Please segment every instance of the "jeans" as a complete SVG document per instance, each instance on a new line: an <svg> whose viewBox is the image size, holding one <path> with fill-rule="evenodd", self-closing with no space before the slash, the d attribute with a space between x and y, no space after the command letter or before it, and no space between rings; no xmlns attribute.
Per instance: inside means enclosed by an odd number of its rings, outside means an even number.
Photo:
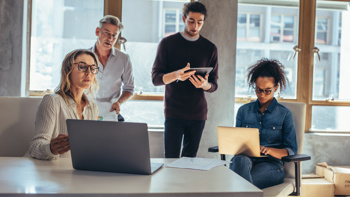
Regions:
<svg viewBox="0 0 350 197"><path fill-rule="evenodd" d="M187 120L171 118L166 118L165 121L164 144L165 154L165 158L179 158L180 154L181 146L183 140L183 147L181 157L196 157L203 130L205 125L205 120Z"/></svg>
<svg viewBox="0 0 350 197"><path fill-rule="evenodd" d="M242 177L261 189L283 183L284 179L284 171L283 162L277 159L268 157L256 158L258 157L250 157L242 155L237 155L232 158L230 166L231 171L232 170Z"/></svg>

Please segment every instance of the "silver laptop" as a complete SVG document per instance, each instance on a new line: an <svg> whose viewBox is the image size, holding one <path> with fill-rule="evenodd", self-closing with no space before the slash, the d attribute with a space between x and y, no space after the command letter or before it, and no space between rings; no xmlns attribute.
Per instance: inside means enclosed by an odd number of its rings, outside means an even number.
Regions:
<svg viewBox="0 0 350 197"><path fill-rule="evenodd" d="M149 141L148 136L147 124L143 123L118 122L106 121L80 120L67 119L67 125L73 168L79 170L99 171L125 173L138 174L151 174L160 168L164 164L154 163L151 164L150 159Z"/></svg>

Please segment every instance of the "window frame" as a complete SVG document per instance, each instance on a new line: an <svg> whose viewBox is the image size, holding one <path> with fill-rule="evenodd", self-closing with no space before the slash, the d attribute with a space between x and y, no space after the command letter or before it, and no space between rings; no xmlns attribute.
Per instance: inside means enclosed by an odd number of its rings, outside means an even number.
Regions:
<svg viewBox="0 0 350 197"><path fill-rule="evenodd" d="M163 31L162 32L163 37L166 37L167 36L165 32L165 26L168 25L175 25L175 33L178 32L179 32L180 28L180 23L182 22L179 17L179 15L181 12L181 10L180 9L172 8L163 8L163 22L162 27ZM176 19L175 23L170 23L168 22L167 24L166 20L165 15L166 17L166 11L176 11ZM181 14L180 18L182 16Z"/></svg>
<svg viewBox="0 0 350 197"><path fill-rule="evenodd" d="M342 24L338 23L337 27L338 29L338 33L337 31L338 35L339 35L342 30L343 26L343 22L340 23ZM337 41L337 45L340 46L341 45L341 41L342 37L340 37ZM338 20L341 21L342 21L342 16L340 13Z"/></svg>
<svg viewBox="0 0 350 197"><path fill-rule="evenodd" d="M317 39L317 33L326 33L326 42L324 43L319 43L315 42L315 44L324 45L329 45L330 41L329 37L331 36L329 36L330 28L329 30L330 24L330 19L327 17L321 16L323 17L316 17L315 23L316 27L315 28L316 34L315 39ZM326 19L327 25L327 29L324 31L319 31L317 27L318 20L320 20L321 19ZM339 28L339 26L336 27Z"/></svg>
<svg viewBox="0 0 350 197"><path fill-rule="evenodd" d="M262 20L262 15L261 13L249 12L238 12L237 15L240 14L245 14L246 16L245 30L246 32L245 36L245 40L241 42L263 42L262 25L263 18ZM259 15L260 24L259 29L259 37L260 41L251 41L249 40L250 36L249 38L250 26L250 21L251 15Z"/></svg>
<svg viewBox="0 0 350 197"><path fill-rule="evenodd" d="M271 16L275 15L277 16L281 16L281 21L279 25L281 32L280 36L278 37L280 37L280 41L278 42L273 42L270 37L269 43L270 42L271 43L294 43L294 42L296 38L296 27L295 22L297 18L295 15L291 15L279 14L272 13ZM288 28L286 29L288 30L292 29L293 31L293 42L289 42L283 41L284 31L286 28L283 26L285 26L284 19L287 15L287 17L292 17L294 21L293 24L293 28ZM272 28L270 25L270 29ZM271 35L271 32L270 33Z"/></svg>
<svg viewBox="0 0 350 197"><path fill-rule="evenodd" d="M327 100L321 101L312 99L313 87L313 74L314 64L313 59L314 56L313 49L315 45L315 30L316 25L306 25L309 24L316 24L316 10L317 0L300 0L300 18L303 18L302 22L299 26L299 46L301 46L302 53L298 54L300 55L298 61L299 71L298 76L301 76L301 80L298 84L298 101L306 103L306 119L305 132L328 132L330 131L311 130L312 122L312 106L350 106L350 102L342 101L337 101ZM346 132L349 133L350 131L335 131L331 133L342 133ZM337 0L344 2L350 2L349 0ZM302 84L309 84L302 87L301 88Z"/></svg>

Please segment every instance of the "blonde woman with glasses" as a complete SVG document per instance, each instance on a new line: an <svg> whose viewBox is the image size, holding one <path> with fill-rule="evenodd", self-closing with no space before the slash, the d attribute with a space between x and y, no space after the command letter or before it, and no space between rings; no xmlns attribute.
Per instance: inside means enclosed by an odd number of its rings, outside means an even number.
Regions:
<svg viewBox="0 0 350 197"><path fill-rule="evenodd" d="M63 61L61 71L61 80L59 85L53 94L49 94L44 96L38 108L35 124L35 134L30 143L30 146L27 155L37 159L46 160L58 159L60 157L70 157L70 149L68 136L67 134L66 119L73 119L98 120L98 109L96 104L86 96L84 92L91 96L90 98L94 99L94 95L98 89L97 81L95 77L99 70L97 58L94 53L88 50L79 49L68 53Z"/></svg>

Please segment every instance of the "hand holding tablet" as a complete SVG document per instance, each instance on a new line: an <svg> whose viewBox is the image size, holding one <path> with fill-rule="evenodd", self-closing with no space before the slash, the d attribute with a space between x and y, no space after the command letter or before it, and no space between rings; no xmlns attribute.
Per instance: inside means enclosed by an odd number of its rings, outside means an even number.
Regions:
<svg viewBox="0 0 350 197"><path fill-rule="evenodd" d="M182 69L180 69L174 72L176 76L177 79L176 82L180 81L178 80L184 81L188 79L192 75L196 72L194 71L189 71L190 67L190 65L191 64L187 63L186 67L185 67Z"/></svg>
<svg viewBox="0 0 350 197"><path fill-rule="evenodd" d="M207 89L208 91L211 87L211 85L208 81L209 74L213 68L211 67L203 67L199 68L190 68L189 71L195 71L195 72L189 79L192 84L197 88L201 88L206 91Z"/></svg>

